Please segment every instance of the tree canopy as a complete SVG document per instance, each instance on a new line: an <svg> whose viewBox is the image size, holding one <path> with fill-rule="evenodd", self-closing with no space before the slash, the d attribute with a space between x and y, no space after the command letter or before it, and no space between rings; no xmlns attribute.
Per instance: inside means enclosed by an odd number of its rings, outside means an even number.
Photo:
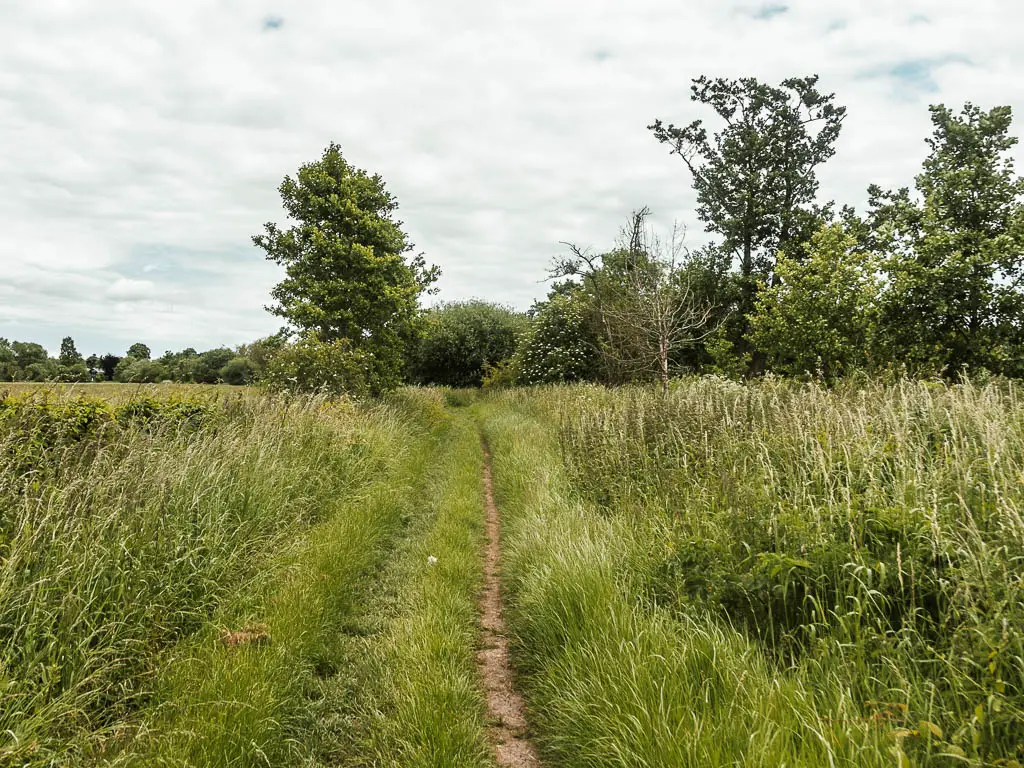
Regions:
<svg viewBox="0 0 1024 768"><path fill-rule="evenodd" d="M373 370L372 378L381 387L395 386L401 378L404 356L416 336L418 300L439 275L437 267L428 267L422 256L407 257L413 248L396 217L397 201L386 189L381 177L354 167L345 159L338 145L331 143L319 160L302 165L295 177L287 176L278 189L291 225L283 227L268 221L263 233L253 237L253 242L265 251L267 258L285 268L285 278L273 288L271 312L285 319L301 335L314 334L322 342L344 341L349 348L364 354Z"/></svg>

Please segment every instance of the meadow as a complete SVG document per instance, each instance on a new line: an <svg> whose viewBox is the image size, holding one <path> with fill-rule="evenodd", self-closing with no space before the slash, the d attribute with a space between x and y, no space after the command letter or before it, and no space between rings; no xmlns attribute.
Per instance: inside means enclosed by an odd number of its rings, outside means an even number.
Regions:
<svg viewBox="0 0 1024 768"><path fill-rule="evenodd" d="M532 694L540 736L557 765L1018 765L1024 753L1024 522L1024 429L1016 384L956 385L854 381L833 389L773 380L743 385L706 377L678 382L666 397L647 391L585 387L516 392L489 404L499 490L507 522L510 589L526 690Z"/></svg>
<svg viewBox="0 0 1024 768"><path fill-rule="evenodd" d="M476 655L482 642L477 603L483 581L483 437L490 450L502 532L502 580L517 685L526 699L530 734L546 766L1015 766L1024 762L1024 413L1019 386L1000 380L982 385L852 379L831 387L768 378L744 384L706 376L674 381L667 395L650 389L557 386L496 391L409 389L369 402L274 396L257 389L135 388L9 391L0 402L0 765L329 765L488 766L496 764Z"/></svg>

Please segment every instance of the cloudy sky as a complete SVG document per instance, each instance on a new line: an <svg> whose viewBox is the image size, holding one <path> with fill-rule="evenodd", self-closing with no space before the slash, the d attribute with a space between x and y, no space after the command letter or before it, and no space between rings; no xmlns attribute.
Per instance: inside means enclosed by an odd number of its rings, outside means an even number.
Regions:
<svg viewBox="0 0 1024 768"><path fill-rule="evenodd" d="M773 82L813 72L849 111L836 156L821 173L823 196L862 206L867 184L909 185L924 155L929 103L1011 104L1024 122L1024 4L1017 0L785 0L763 4L720 0L521 0L499 3L452 0L378 0L374 2L215 0L143 3L132 0L0 0L0 336L41 342L55 354L61 336L72 334L83 352L117 351L140 339L155 349L233 345L274 331L281 323L262 309L279 274L249 242L267 220L282 221L277 184L335 140L355 165L381 174L400 203L400 215L418 248L443 269L440 298L480 297L524 308L546 290L540 280L563 239L597 247L609 245L631 209L648 204L662 227L677 219L689 226L691 245L703 240L685 170L645 129L654 118L680 123L708 115L688 100L689 80L697 75L758 77Z"/></svg>

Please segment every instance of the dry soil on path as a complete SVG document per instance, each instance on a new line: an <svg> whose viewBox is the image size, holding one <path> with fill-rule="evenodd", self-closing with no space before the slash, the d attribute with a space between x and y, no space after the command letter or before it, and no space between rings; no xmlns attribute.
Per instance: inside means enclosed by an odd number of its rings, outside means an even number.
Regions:
<svg viewBox="0 0 1024 768"><path fill-rule="evenodd" d="M524 701L515 688L510 664L507 633L504 619L500 577L500 518L494 498L490 455L486 443L483 447L484 455L483 481L485 496L487 541L485 555L485 572L484 587L480 600L482 635L482 647L477 656L480 673L485 688L489 719L489 737L494 747L498 765L513 768L536 768L541 765L534 744L529 740Z"/></svg>

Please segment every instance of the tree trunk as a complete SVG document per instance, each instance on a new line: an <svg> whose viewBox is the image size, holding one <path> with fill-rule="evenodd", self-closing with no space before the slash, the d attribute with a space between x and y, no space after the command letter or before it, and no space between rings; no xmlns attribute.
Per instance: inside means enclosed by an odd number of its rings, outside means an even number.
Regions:
<svg viewBox="0 0 1024 768"><path fill-rule="evenodd" d="M669 340L663 332L659 339L659 360L660 376L663 395L667 395L669 380Z"/></svg>

